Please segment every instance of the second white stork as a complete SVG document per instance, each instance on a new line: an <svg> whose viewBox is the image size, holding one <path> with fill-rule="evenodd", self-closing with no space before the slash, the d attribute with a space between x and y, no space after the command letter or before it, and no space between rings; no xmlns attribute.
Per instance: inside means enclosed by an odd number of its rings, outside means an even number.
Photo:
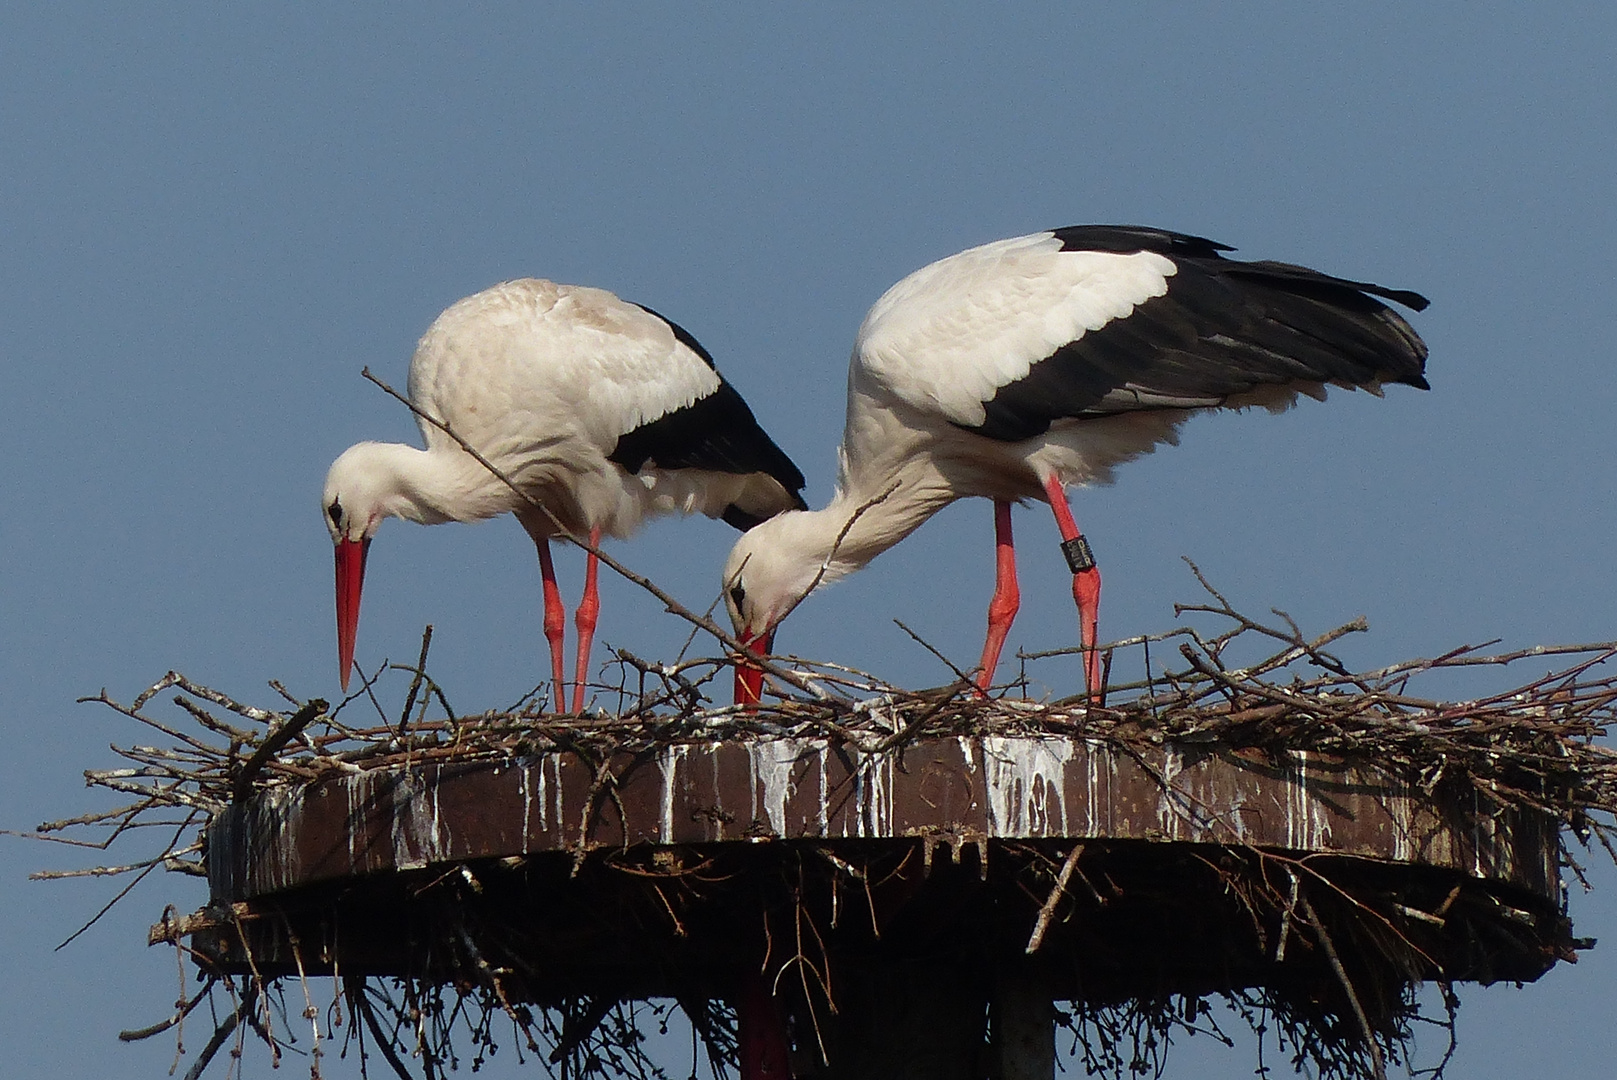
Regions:
<svg viewBox="0 0 1617 1080"><path fill-rule="evenodd" d="M1078 607L1086 684L1093 696L1101 689L1096 644L1100 574L1066 499L1066 486L1110 481L1113 467L1176 439L1179 426L1197 411L1258 405L1281 411L1303 394L1323 399L1326 385L1378 391L1383 382L1424 387L1425 345L1404 319L1377 297L1421 311L1424 297L1280 262L1227 260L1226 246L1195 236L1130 226L1080 226L994 242L938 261L901 280L874 304L858 332L849 372L847 413L836 493L823 510L783 513L741 537L724 570L725 599L739 639L752 650L768 653L776 625L810 591L860 568L955 499L977 495L994 500L997 574L977 681L986 691L1019 603L1010 513L1014 501L1045 500L1056 517ZM762 672L737 667L737 701L757 701Z"/></svg>
<svg viewBox="0 0 1617 1080"><path fill-rule="evenodd" d="M391 516L426 524L484 519L511 511L537 546L543 581L544 631L550 646L556 710L565 709L563 649L565 618L548 543L556 535L625 537L651 515L700 512L744 529L788 508L802 508L803 475L760 427L743 399L718 372L711 356L688 332L661 315L602 290L526 278L505 283L461 300L442 313L421 339L410 366L409 397L419 411L441 422L503 474L503 480L435 424L419 420L426 447L362 441L338 456L327 475L322 504L335 547L339 665L345 691L351 671L366 556L379 522ZM582 711L590 650L598 615L597 558L587 559L584 593L574 615L578 639L572 711Z"/></svg>

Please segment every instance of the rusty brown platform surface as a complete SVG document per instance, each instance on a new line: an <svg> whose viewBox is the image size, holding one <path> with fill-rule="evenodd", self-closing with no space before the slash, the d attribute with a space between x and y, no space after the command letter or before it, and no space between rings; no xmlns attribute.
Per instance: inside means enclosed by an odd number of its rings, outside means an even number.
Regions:
<svg viewBox="0 0 1617 1080"><path fill-rule="evenodd" d="M210 886L216 900L242 900L339 879L483 859L645 844L704 844L778 838L872 839L928 837L954 845L999 837L1182 841L1338 854L1439 868L1520 888L1553 903L1560 899L1557 822L1530 812L1497 812L1470 791L1425 793L1372 765L1295 752L1284 764L1172 744L1137 752L1082 739L1011 736L926 740L898 752L863 758L854 749L815 738L679 745L610 760L611 784L597 786L597 770L575 754L364 772L305 786L271 789L216 815L208 830Z"/></svg>

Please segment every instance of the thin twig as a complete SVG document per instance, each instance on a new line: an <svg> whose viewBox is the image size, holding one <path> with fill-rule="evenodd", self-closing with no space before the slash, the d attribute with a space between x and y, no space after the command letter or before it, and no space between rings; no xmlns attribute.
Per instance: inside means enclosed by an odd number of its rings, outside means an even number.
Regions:
<svg viewBox="0 0 1617 1080"><path fill-rule="evenodd" d="M404 735L425 674L426 664L433 634L433 626L429 622L424 629L419 657L406 698L405 705L400 711L399 728L400 737Z"/></svg>
<svg viewBox="0 0 1617 1080"><path fill-rule="evenodd" d="M199 1080L219 1050L255 1007L258 990L257 986L249 985L234 1009L217 1027L195 1062L185 1075L185 1080Z"/></svg>

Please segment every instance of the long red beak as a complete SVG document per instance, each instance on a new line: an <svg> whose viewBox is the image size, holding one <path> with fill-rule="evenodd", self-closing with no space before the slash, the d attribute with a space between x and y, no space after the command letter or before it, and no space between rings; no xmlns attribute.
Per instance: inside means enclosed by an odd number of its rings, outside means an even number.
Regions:
<svg viewBox="0 0 1617 1080"><path fill-rule="evenodd" d="M759 668L738 662L735 669L734 703L740 705L753 705L761 701L764 672ZM775 630L771 629L755 637L744 633L738 638L743 647L755 655L762 656L771 653Z"/></svg>
<svg viewBox="0 0 1617 1080"><path fill-rule="evenodd" d="M370 537L359 541L340 539L335 544L335 557L337 629L341 689L346 693L349 682L353 659L366 559L370 543Z"/></svg>

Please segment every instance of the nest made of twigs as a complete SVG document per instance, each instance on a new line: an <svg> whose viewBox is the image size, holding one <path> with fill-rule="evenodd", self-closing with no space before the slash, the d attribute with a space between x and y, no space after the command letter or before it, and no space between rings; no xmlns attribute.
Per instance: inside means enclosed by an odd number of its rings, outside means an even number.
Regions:
<svg viewBox="0 0 1617 1080"><path fill-rule="evenodd" d="M927 737L1029 734L1080 738L1122 748L1171 745L1255 750L1278 758L1303 750L1368 761L1424 790L1467 788L1487 805L1548 815L1581 841L1609 845L1617 799L1617 756L1601 742L1617 709L1617 678L1600 666L1617 654L1617 642L1490 653L1471 646L1370 671L1353 672L1329 649L1341 636L1366 629L1360 620L1310 639L1282 614L1279 626L1246 617L1209 586L1212 601L1178 610L1223 620L1215 634L1188 627L1108 645L1108 658L1136 648L1144 659L1145 678L1107 687L1104 698L1027 699L1022 680L982 696L962 671L949 686L913 692L844 666L773 657L766 668L772 693L755 709L716 705L710 691L730 662L722 657L654 664L620 650L613 682L594 687L596 708L582 717L545 710L538 691L504 709L458 714L426 669L430 627L415 666L386 666L346 702L301 701L275 683L287 706L262 710L172 672L125 705L103 693L94 698L164 736L164 745L117 747L128 766L85 773L89 783L126 796L117 807L39 826L38 835L71 837L95 829L99 847L157 827L165 841L156 853L125 865L38 876L145 874L156 868L206 875L200 832L210 815L264 790L372 770L582 753L596 760L688 743L814 736L880 756ZM475 1056L493 1052L493 1017L511 1020L523 1046L578 1070L658 1075L639 1038L645 1020L665 1024L658 1007L623 1005L605 992L568 999L508 993L484 955L502 951L497 934L452 945L461 963L384 982L350 975L323 1014L309 998L303 1013L328 1040L347 1000L350 1033L368 1030L374 1048L398 1071L413 1052L430 1071L454 1061L451 1030L464 1021ZM1336 992L1209 986L1254 1025L1281 1034L1283 1046L1326 1076L1375 1075L1414 1023L1414 983L1447 975L1409 961L1401 947L1383 950L1384 970L1343 973ZM1070 1014L1086 1066L1116 1075L1158 1071L1171 1030L1206 1026L1205 994L1152 995L1125 988L1125 995L1093 999ZM1298 907L1295 882L1258 853L1233 850L1222 888L1239 893L1260 937L1295 919L1312 919L1308 948L1329 968L1332 937L1353 941L1356 956L1367 939L1351 918L1356 885L1346 880L1316 893L1314 907ZM213 973L208 986L232 999L200 1066L231 1037L252 1029L278 1053L285 1041L265 1000L303 976ZM1553 655L1563 666L1505 690L1458 702L1421 695L1419 683L1438 671L1503 667ZM725 1009L696 993L680 1001L718 1070L733 1053ZM1041 900L1056 896L1063 853L1025 844L1024 887ZM389 667L404 689L402 706L389 715L379 697ZM869 865L855 873L811 857L819 873L868 881ZM181 718L158 719L151 707L170 689ZM1025 664L1074 650L1022 655ZM1354 1002L1356 984L1373 1003Z"/></svg>

